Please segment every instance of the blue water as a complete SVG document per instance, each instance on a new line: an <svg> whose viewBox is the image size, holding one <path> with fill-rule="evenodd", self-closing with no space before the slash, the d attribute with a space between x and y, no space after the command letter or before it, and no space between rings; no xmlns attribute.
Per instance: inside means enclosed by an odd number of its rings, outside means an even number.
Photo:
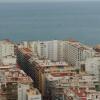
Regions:
<svg viewBox="0 0 100 100"><path fill-rule="evenodd" d="M64 2L62 3L24 3L0 4L0 39L10 38L11 39L15 41L28 40L46 40L59 39L63 39L74 38L82 42L89 44L96 44L100 43L100 2Z"/></svg>

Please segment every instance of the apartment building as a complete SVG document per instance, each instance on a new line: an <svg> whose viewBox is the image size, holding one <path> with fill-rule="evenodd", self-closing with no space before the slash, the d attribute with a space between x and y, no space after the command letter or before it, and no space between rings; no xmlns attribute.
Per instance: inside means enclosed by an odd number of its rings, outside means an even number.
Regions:
<svg viewBox="0 0 100 100"><path fill-rule="evenodd" d="M86 59L91 57L95 54L95 50L94 52L93 48L87 46L77 41L73 40L70 40L65 42L65 47L64 45L65 49L65 53L64 51L65 55L65 57L64 57L67 62L68 60L68 64L69 63L72 65L76 65L78 69L80 65L80 62L86 60Z"/></svg>
<svg viewBox="0 0 100 100"><path fill-rule="evenodd" d="M86 72L94 75L98 78L99 82L100 80L100 54L96 54L94 57L90 58L87 59L85 63L85 68Z"/></svg>
<svg viewBox="0 0 100 100"><path fill-rule="evenodd" d="M77 87L69 87L71 88L67 88L64 92L65 96L64 94L64 100L100 100L100 92L97 92L95 89L91 88Z"/></svg>
<svg viewBox="0 0 100 100"><path fill-rule="evenodd" d="M56 74L57 73L47 75L46 78L47 85L46 87L47 91L46 91L48 98L48 100L53 100L57 99L62 100L90 100L91 97L91 100L99 100L100 94L100 92L98 91L96 91L95 84L95 82L98 82L96 77L88 74L78 74L70 72L65 73L67 74L62 73L64 74L60 73ZM96 98L97 95L97 99L92 99L95 98ZM83 90L85 89L86 91ZM93 94L93 98L92 97Z"/></svg>
<svg viewBox="0 0 100 100"><path fill-rule="evenodd" d="M28 76L21 70L18 68L10 68L6 69L2 69L0 73L1 73L0 76L1 81L0 82L1 83L0 86L1 88L0 93L4 96L9 100L18 100L18 94L19 96L18 91L18 84L20 83L27 84L25 83L30 84L34 83L33 82L32 79ZM20 100L22 100L21 98Z"/></svg>
<svg viewBox="0 0 100 100"><path fill-rule="evenodd" d="M39 93L38 89L34 88L29 88L27 91L27 100L42 100L40 92ZM25 99L24 98L24 100L25 100Z"/></svg>
<svg viewBox="0 0 100 100"><path fill-rule="evenodd" d="M41 94L37 88L34 88L33 84L32 84L28 82L25 83L21 82L22 83L18 83L18 100L42 100Z"/></svg>
<svg viewBox="0 0 100 100"><path fill-rule="evenodd" d="M14 56L14 44L11 42L7 40L4 40L0 41L0 59L7 56Z"/></svg>
<svg viewBox="0 0 100 100"><path fill-rule="evenodd" d="M29 46L31 49L33 53L37 53L38 57L42 59L43 58L44 59L48 59L52 61L58 61L63 60L64 62L64 46L63 45L64 41L58 40L54 40L50 41L37 41L29 42L29 45L31 46Z"/></svg>

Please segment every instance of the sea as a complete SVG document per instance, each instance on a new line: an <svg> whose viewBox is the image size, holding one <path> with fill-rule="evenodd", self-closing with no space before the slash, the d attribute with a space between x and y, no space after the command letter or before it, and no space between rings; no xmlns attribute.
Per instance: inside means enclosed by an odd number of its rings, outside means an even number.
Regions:
<svg viewBox="0 0 100 100"><path fill-rule="evenodd" d="M0 3L0 39L10 39L17 42L19 41L28 40L26 41L33 40L55 40L53 39L63 40L74 39L86 44L93 45L99 44L100 42L100 3L99 1L93 2L84 1L82 2L76 2L72 1L74 2L44 2L24 3Z"/></svg>

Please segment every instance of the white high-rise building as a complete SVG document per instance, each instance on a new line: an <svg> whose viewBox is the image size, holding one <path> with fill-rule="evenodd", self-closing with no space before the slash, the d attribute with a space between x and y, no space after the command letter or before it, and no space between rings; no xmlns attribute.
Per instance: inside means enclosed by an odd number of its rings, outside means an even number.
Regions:
<svg viewBox="0 0 100 100"><path fill-rule="evenodd" d="M28 47L32 50L33 54L36 54L37 53L37 49L38 43L37 41L32 41L28 43Z"/></svg>
<svg viewBox="0 0 100 100"><path fill-rule="evenodd" d="M16 59L14 47L14 43L10 42L12 41L6 40L2 40L4 41L0 41L0 65L4 66L4 65L8 66L9 65L16 65Z"/></svg>
<svg viewBox="0 0 100 100"><path fill-rule="evenodd" d="M94 52L93 48L87 46L83 44L82 44L79 42L72 40L74 41L70 40L72 41L66 41L64 45L65 50L64 48L65 51L64 52L65 54L64 53L65 57L64 57L66 61L69 61L67 62L73 65L76 65L78 68L80 66L80 62L86 60L86 58L88 58L92 57L95 53L95 50Z"/></svg>
<svg viewBox="0 0 100 100"><path fill-rule="evenodd" d="M14 56L14 44L8 41L4 40L2 41L0 41L0 59L7 56Z"/></svg>
<svg viewBox="0 0 100 100"><path fill-rule="evenodd" d="M28 42L27 41L23 41L22 44L24 48L28 48Z"/></svg>
<svg viewBox="0 0 100 100"><path fill-rule="evenodd" d="M16 57L16 56L11 57L13 56L6 56L8 57L3 57L0 61L1 64L4 65L16 65L17 58Z"/></svg>
<svg viewBox="0 0 100 100"><path fill-rule="evenodd" d="M37 44L37 54L39 57L40 58L48 58L48 53L47 49L48 51L48 46L46 41L38 41Z"/></svg>
<svg viewBox="0 0 100 100"><path fill-rule="evenodd" d="M27 100L27 96L25 95L27 95L27 91L30 87L30 85L28 84L23 84L19 83L18 86L18 100Z"/></svg>
<svg viewBox="0 0 100 100"><path fill-rule="evenodd" d="M65 52L64 54L65 50L65 41L60 41L62 40L58 41L58 61L65 61Z"/></svg>
<svg viewBox="0 0 100 100"><path fill-rule="evenodd" d="M58 41L56 40L52 40L54 41L49 41L48 44L48 58L53 61L57 61L58 59Z"/></svg>
<svg viewBox="0 0 100 100"><path fill-rule="evenodd" d="M87 73L91 74L96 75L99 81L100 81L100 56L94 56L96 57L89 58L86 60L85 65L85 69Z"/></svg>

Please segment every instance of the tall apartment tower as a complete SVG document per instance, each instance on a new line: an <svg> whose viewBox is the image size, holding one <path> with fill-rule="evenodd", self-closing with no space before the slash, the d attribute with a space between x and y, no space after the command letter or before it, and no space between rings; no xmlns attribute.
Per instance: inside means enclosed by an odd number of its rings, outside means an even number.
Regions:
<svg viewBox="0 0 100 100"><path fill-rule="evenodd" d="M95 53L95 50L94 52L93 48L87 46L83 44L82 44L79 42L72 40L68 41L66 41L64 45L66 46L64 46L65 50L64 54L65 52L64 56L65 55L64 57L67 62L73 65L76 65L78 68L80 66L80 62L83 61L84 61L88 58L92 57Z"/></svg>
<svg viewBox="0 0 100 100"><path fill-rule="evenodd" d="M14 56L14 44L8 41L4 40L2 41L0 41L0 58L6 57L7 56Z"/></svg>

